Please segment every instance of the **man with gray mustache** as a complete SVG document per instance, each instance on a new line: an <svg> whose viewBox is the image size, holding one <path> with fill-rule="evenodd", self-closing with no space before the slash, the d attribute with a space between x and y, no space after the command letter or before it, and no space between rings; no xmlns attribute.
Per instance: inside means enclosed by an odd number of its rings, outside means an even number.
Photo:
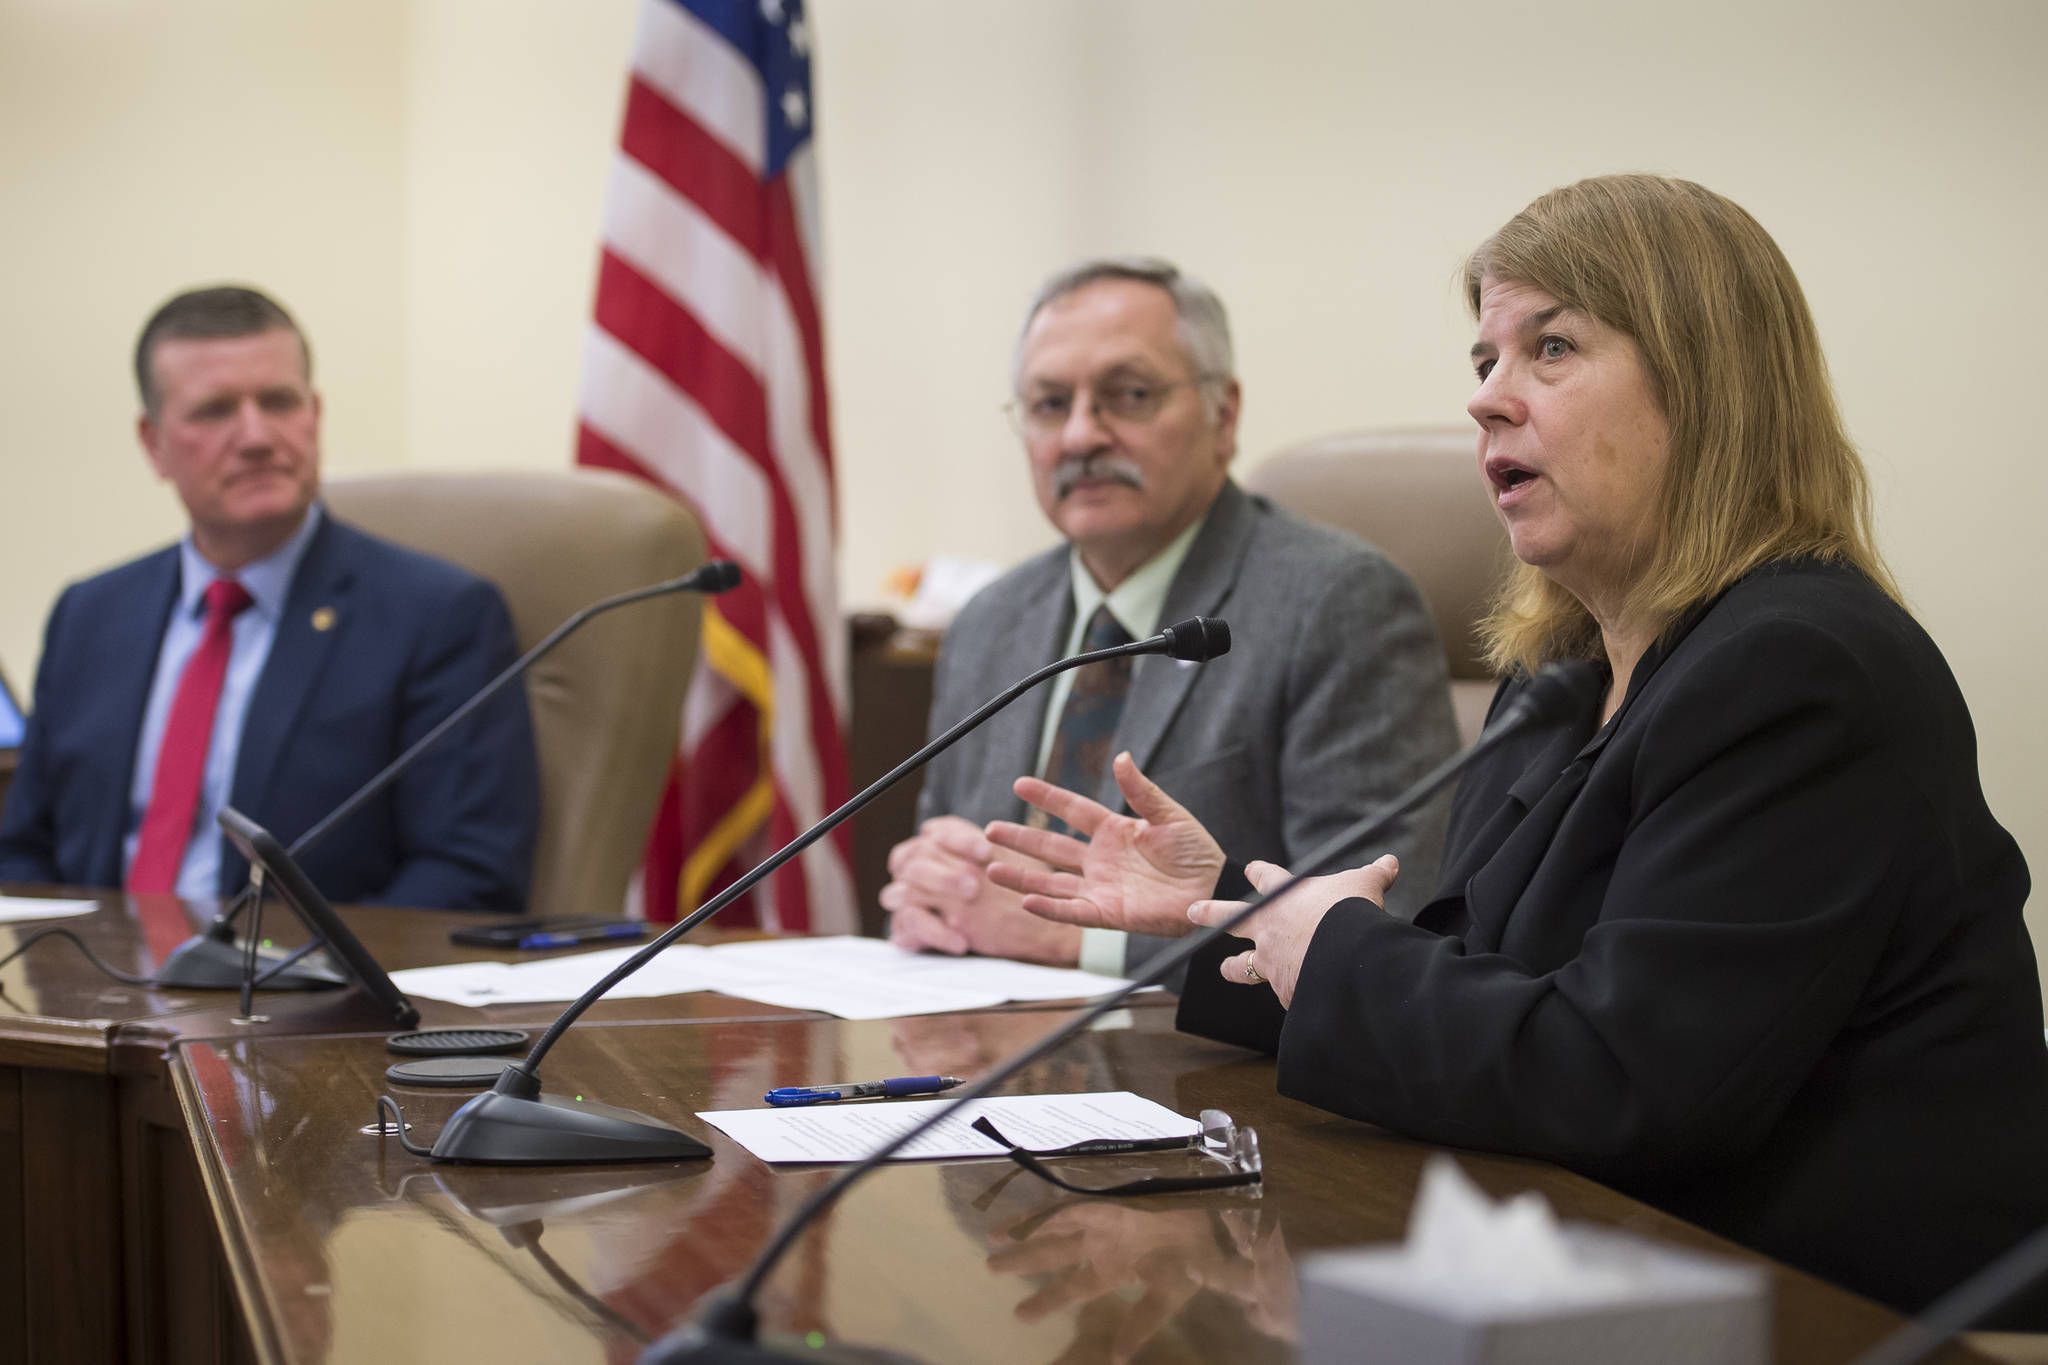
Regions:
<svg viewBox="0 0 2048 1365"><path fill-rule="evenodd" d="M1162 260L1102 258L1055 274L1034 296L1016 347L1014 415L1041 508L1067 543L1024 563L975 597L947 633L938 661L930 728L934 735L1028 672L1060 656L1152 635L1160 626L1198 614L1227 618L1235 638L1231 654L1199 666L1154 656L1075 669L1008 708L931 764L920 800L920 831L893 848L881 904L891 912L891 939L906 948L1007 957L1119 974L1136 970L1167 941L1054 923L1028 914L987 869L1020 856L991 846L981 831L989 820L1027 817L1011 782L1035 774L1123 810L1110 758L1124 751L1213 833L1237 865L1257 858L1287 864L1426 772L1456 747L1443 654L1418 591L1381 553L1349 534L1308 523L1239 488L1229 477L1241 400L1224 306L1206 286ZM1447 806L1439 802L1374 844L1371 857L1392 848L1404 863L1394 906L1413 912L1432 885Z"/></svg>
<svg viewBox="0 0 2048 1365"><path fill-rule="evenodd" d="M1135 461L1107 452L1093 452L1068 461L1064 459L1054 468L1054 489L1056 502L1066 499L1084 479L1114 481L1140 492L1144 489L1143 473Z"/></svg>

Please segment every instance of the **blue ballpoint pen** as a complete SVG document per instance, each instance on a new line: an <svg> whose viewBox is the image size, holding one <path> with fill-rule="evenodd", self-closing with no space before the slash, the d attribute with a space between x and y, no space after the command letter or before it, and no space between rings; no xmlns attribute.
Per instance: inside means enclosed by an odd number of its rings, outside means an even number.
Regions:
<svg viewBox="0 0 2048 1365"><path fill-rule="evenodd" d="M544 932L527 935L518 941L518 948L524 950L566 947L611 940L638 939L646 935L649 929L645 923L633 922L608 925L567 932Z"/></svg>
<svg viewBox="0 0 2048 1365"><path fill-rule="evenodd" d="M895 1078L881 1081L775 1088L763 1097L768 1104L778 1106L795 1106L817 1104L841 1100L935 1094L964 1084L962 1077L934 1076Z"/></svg>

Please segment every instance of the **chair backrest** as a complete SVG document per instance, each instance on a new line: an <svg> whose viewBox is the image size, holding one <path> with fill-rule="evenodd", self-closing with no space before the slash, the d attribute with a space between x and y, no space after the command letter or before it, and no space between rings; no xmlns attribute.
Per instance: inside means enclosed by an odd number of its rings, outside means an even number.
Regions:
<svg viewBox="0 0 2048 1365"><path fill-rule="evenodd" d="M541 823L528 912L537 915L611 915L620 912L675 754L684 696L692 675L701 621L701 598L685 594L627 605L591 621L532 667L525 680L534 723L541 778ZM704 562L705 540L692 512L638 480L605 470L381 474L333 477L324 482L323 497L336 516L371 533L446 559L495 582L508 602L521 650L528 648L581 608L607 596L682 575Z"/></svg>
<svg viewBox="0 0 2048 1365"><path fill-rule="evenodd" d="M1468 744L1478 733L1496 681L1478 657L1475 626L1510 557L1505 534L1486 497L1475 460L1476 434L1468 427L1365 430L1328 435L1285 448L1254 469L1245 485L1304 517L1353 532L1378 547L1416 582L1435 618L1446 657L1460 733Z"/></svg>

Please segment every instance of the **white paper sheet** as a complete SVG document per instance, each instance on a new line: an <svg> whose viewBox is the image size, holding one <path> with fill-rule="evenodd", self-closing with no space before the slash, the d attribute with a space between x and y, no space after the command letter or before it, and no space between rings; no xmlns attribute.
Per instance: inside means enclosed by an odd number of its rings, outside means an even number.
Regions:
<svg viewBox="0 0 2048 1365"><path fill-rule="evenodd" d="M645 945L641 944L521 963L479 962L400 970L390 974L401 992L477 1007L494 1005L568 1001L577 997ZM708 950L688 944L671 947L608 993L608 998L645 998L709 989L710 976L697 957Z"/></svg>
<svg viewBox="0 0 2048 1365"><path fill-rule="evenodd" d="M974 1101L896 1154L891 1160L946 1159L1003 1155L1004 1148L969 1127L975 1118L985 1113L1007 1137L1025 1147L1050 1148L1090 1139L1189 1136L1199 1131L1199 1122L1127 1091L1093 1093L995 1097ZM812 1106L701 1112L697 1114L768 1163L857 1161L949 1100L879 1102L839 1102Z"/></svg>
<svg viewBox="0 0 2048 1365"><path fill-rule="evenodd" d="M842 936L755 941L708 947L683 944L668 949L609 993L614 998L652 997L706 989L789 1008L818 1010L847 1018L866 1019L978 1009L1008 1002L1095 997L1127 983L1089 973L986 958L960 958L908 952L881 940ZM391 974L401 992L473 1006L566 1001L574 999L645 945L632 945L522 963L485 962L412 969Z"/></svg>
<svg viewBox="0 0 2048 1365"><path fill-rule="evenodd" d="M91 913L97 908L97 902L90 900L58 900L0 896L0 923L78 916Z"/></svg>
<svg viewBox="0 0 2048 1365"><path fill-rule="evenodd" d="M725 971L758 979L836 980L873 986L879 1004L887 1004L887 995L903 991L969 992L988 997L988 1003L1094 997L1128 983L1075 969L1053 968L995 958L950 956L905 951L884 940L853 936L765 940L730 944L708 950ZM724 984L712 988L738 993Z"/></svg>

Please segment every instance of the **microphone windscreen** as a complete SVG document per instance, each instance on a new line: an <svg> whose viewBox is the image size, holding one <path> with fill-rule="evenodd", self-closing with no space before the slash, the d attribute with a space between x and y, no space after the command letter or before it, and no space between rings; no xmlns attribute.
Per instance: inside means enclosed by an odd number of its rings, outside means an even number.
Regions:
<svg viewBox="0 0 2048 1365"><path fill-rule="evenodd" d="M739 586L742 580L742 571L735 561L728 560L717 560L706 563L697 573L701 591L712 594L723 593Z"/></svg>
<svg viewBox="0 0 2048 1365"><path fill-rule="evenodd" d="M1228 624L1220 619L1197 616L1167 627L1161 633L1168 638L1167 654L1176 660L1205 661L1227 653L1231 644Z"/></svg>

